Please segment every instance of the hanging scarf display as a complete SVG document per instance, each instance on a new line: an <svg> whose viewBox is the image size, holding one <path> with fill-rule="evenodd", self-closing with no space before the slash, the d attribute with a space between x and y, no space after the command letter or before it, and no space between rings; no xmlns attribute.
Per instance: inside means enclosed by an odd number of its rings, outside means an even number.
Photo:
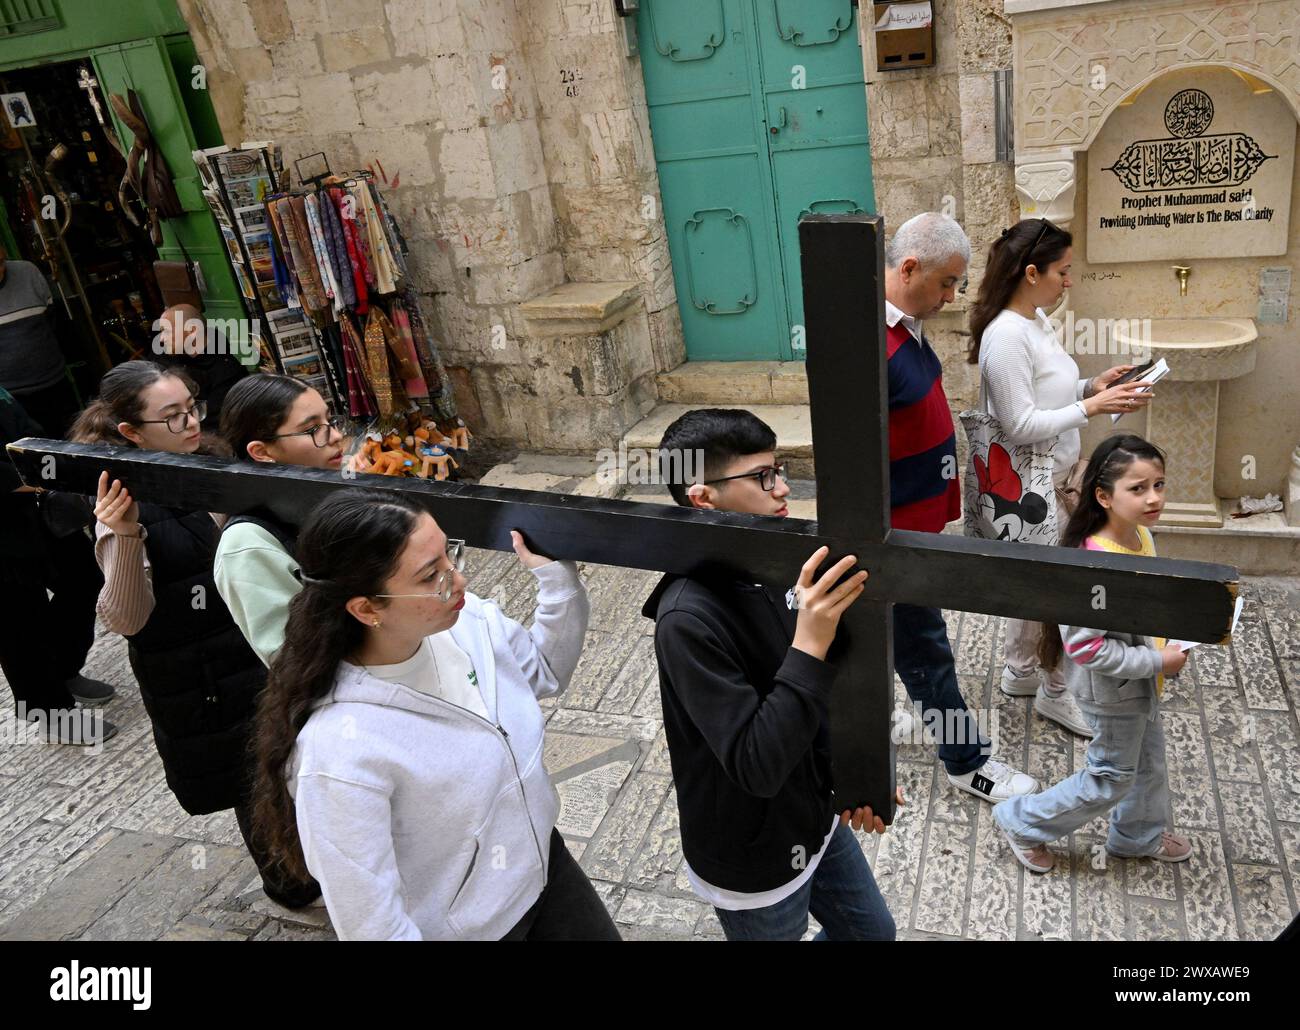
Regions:
<svg viewBox="0 0 1300 1030"><path fill-rule="evenodd" d="M272 245L272 265L279 294L291 306L299 307L314 328L322 375L351 419L386 419L394 429L416 405L428 418L448 422L457 416L452 385L410 279L404 239L371 174L359 172L352 175L328 177L313 186L272 195L265 204ZM301 334L280 333L291 341L283 359L302 365Z"/></svg>

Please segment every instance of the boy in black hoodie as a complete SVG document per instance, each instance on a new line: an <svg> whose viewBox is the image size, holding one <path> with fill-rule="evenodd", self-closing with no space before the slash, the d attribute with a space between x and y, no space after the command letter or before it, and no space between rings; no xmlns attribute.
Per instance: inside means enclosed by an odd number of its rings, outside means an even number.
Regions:
<svg viewBox="0 0 1300 1030"><path fill-rule="evenodd" d="M688 878L697 894L713 905L728 939L801 939L813 914L827 939L894 939L895 925L852 829L884 832L884 822L867 808L837 813L832 791L828 722L834 668L825 659L842 614L862 593L865 570L839 582L857 560L848 555L818 578L814 575L828 553L824 547L810 556L790 593L720 575L663 577L642 611L656 622L655 641L666 735L675 785ZM685 413L667 429L659 448L674 499L684 506L784 517L787 513L784 468L775 464L775 434L761 420L744 410L702 409ZM689 454L703 457L691 482L682 482Z"/></svg>

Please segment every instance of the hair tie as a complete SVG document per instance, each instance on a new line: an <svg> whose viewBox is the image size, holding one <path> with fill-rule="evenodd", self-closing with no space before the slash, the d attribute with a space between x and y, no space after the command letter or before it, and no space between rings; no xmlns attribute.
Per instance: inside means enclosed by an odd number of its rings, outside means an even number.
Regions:
<svg viewBox="0 0 1300 1030"><path fill-rule="evenodd" d="M1010 235L1012 230L1009 226L1008 228L1004 228L1001 232L1000 239L1004 240Z"/></svg>
<svg viewBox="0 0 1300 1030"><path fill-rule="evenodd" d="M295 568L292 573L298 581L305 585L321 585L327 582L326 580L308 575L299 568Z"/></svg>

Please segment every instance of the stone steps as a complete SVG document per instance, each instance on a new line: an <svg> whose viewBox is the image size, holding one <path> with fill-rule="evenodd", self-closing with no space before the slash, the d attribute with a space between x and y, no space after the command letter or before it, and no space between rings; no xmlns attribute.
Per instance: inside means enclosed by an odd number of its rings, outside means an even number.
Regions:
<svg viewBox="0 0 1300 1030"><path fill-rule="evenodd" d="M804 362L752 361L727 362L723 361L688 361L669 372L661 373L656 377L660 401L698 406L717 406L765 404L808 404L807 381Z"/></svg>
<svg viewBox="0 0 1300 1030"><path fill-rule="evenodd" d="M657 448L664 432L670 424L687 411L703 406L744 407L770 426L777 436L777 457L787 465L791 478L814 479L810 409L808 404L762 404L736 401L727 402L712 398L707 402L683 403L661 403L624 435L622 443L628 450Z"/></svg>
<svg viewBox="0 0 1300 1030"><path fill-rule="evenodd" d="M1282 513L1268 513L1240 520L1225 517L1223 528L1211 527L1156 526L1153 531L1157 553L1163 557L1215 562L1235 566L1242 575L1300 575L1300 527L1288 526ZM1225 508L1235 502L1221 501Z"/></svg>

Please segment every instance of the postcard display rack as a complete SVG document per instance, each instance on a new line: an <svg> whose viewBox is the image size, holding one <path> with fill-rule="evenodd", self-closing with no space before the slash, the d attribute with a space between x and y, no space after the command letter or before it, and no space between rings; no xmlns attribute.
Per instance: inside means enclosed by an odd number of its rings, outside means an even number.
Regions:
<svg viewBox="0 0 1300 1030"><path fill-rule="evenodd" d="M204 187L203 194L221 230L233 271L252 320L251 331L261 355L260 370L283 373L303 380L322 394L335 412L345 410L315 329L300 307L292 306L276 283L272 253L272 241L265 201L283 182L284 170L279 147L272 143L244 144L241 148L219 147L193 153Z"/></svg>

